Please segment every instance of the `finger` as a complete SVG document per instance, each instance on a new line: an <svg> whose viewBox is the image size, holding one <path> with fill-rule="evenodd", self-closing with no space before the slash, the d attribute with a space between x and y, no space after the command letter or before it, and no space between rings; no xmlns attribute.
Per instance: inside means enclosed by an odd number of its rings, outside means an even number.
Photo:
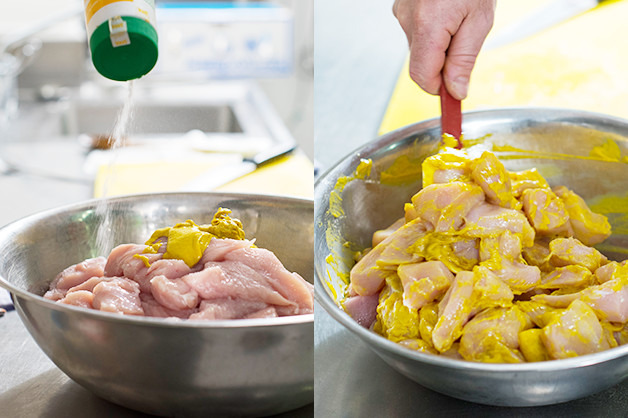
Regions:
<svg viewBox="0 0 628 418"><path fill-rule="evenodd" d="M443 69L443 77L445 85L452 96L459 100L466 99L471 73L476 61L477 56L488 33L492 25L492 14L477 13L467 17L462 23L452 39L448 50Z"/></svg>
<svg viewBox="0 0 628 418"><path fill-rule="evenodd" d="M410 76L422 89L431 94L438 95L441 83L441 72L445 63L446 51L450 43L451 37L448 31L440 29L432 33L426 25L419 24L412 38L410 49L410 66L409 70Z"/></svg>

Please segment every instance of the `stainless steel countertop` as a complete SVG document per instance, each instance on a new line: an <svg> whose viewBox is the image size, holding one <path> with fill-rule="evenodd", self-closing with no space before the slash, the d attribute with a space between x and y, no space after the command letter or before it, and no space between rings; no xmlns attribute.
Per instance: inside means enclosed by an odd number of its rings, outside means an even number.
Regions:
<svg viewBox="0 0 628 418"><path fill-rule="evenodd" d="M407 41L392 13L392 1L371 0L338 2L333 0L316 0L316 22L325 22L325 30L318 26L315 37L316 50L315 95L315 158L323 172L353 150L376 137L379 126L407 51ZM593 416L598 417L625 416L628 409L628 381L593 396L563 404L531 408L514 408L494 407L470 403L445 396L422 387L393 370L358 338L343 327L317 305L315 313L315 415L320 418L335 417L402 417L417 416L434 417L554 417Z"/></svg>

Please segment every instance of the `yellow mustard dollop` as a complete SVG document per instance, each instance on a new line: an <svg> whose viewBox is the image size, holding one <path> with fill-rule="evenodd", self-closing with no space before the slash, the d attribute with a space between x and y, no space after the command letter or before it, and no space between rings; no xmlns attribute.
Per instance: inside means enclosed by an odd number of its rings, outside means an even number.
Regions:
<svg viewBox="0 0 628 418"><path fill-rule="evenodd" d="M193 220L187 220L172 227L163 228L156 230L146 242L147 246L143 253L156 253L162 243L156 241L163 237L167 238L167 249L163 256L164 259L179 259L183 261L190 267L194 266L201 258L212 238L244 240L245 236L242 223L237 219L230 217L231 209L219 208L209 225L197 225ZM146 265L149 259L139 254L135 256L141 258Z"/></svg>

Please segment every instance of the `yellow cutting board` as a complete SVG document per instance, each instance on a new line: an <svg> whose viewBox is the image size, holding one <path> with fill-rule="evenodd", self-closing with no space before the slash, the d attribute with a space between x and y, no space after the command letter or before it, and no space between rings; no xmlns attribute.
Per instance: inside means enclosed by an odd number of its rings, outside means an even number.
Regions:
<svg viewBox="0 0 628 418"><path fill-rule="evenodd" d="M185 184L214 166L201 162L179 161L156 161L143 163L116 164L112 166L103 165L99 168L94 185L94 196L99 197L143 193L153 193L179 191ZM251 173L217 188L216 191L262 194L282 195L312 199L313 195L313 163L301 152L296 152L290 155L282 157L258 169Z"/></svg>
<svg viewBox="0 0 628 418"><path fill-rule="evenodd" d="M628 1L618 1L605 4L521 41L494 49L481 52L472 74L468 97L462 104L463 111L508 107L559 107L586 110L628 118L628 50L623 46L628 36L626 21L628 14ZM438 98L424 92L409 78L407 61L402 69L380 127L380 134L423 120L440 116L440 103ZM499 0L492 36L503 27L521 18L534 9L546 3L542 1Z"/></svg>

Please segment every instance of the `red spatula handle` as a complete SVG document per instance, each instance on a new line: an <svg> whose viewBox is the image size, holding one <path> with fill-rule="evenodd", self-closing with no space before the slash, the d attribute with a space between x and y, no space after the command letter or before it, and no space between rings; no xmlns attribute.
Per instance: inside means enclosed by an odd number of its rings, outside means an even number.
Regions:
<svg viewBox="0 0 628 418"><path fill-rule="evenodd" d="M462 149L462 144L460 138L462 131L461 126L462 122L461 101L454 98L447 90L443 81L440 90L441 114L441 128L442 134L450 134L458 140L458 146L455 148Z"/></svg>

